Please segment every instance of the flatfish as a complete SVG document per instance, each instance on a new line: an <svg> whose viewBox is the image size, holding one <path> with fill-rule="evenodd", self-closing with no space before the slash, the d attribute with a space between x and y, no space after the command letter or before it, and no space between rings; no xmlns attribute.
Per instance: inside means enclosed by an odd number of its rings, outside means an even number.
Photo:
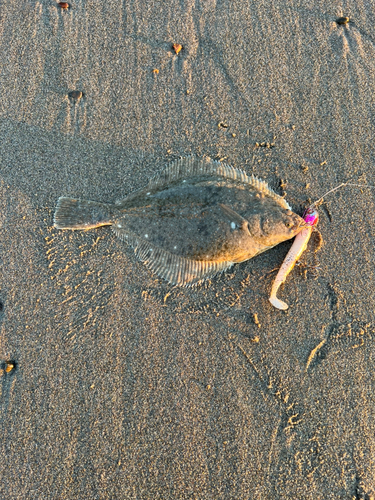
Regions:
<svg viewBox="0 0 375 500"><path fill-rule="evenodd" d="M292 211L288 203L268 187L266 182L226 164L206 158L188 157L171 162L162 173L149 181L146 187L132 193L121 201L111 204L65 197L59 198L54 218L54 226L59 229L90 229L110 224L116 235L132 246L138 258L152 271L172 284L183 285L192 285L227 269L233 265L247 260L298 234L305 225L304 220Z"/></svg>

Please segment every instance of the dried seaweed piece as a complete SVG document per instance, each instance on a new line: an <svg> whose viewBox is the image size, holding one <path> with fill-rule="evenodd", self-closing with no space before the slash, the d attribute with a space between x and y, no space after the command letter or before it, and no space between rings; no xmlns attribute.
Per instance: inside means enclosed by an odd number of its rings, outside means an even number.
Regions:
<svg viewBox="0 0 375 500"><path fill-rule="evenodd" d="M172 47L176 54L178 54L182 49L183 48L182 45L181 45L177 43L176 43L172 45Z"/></svg>

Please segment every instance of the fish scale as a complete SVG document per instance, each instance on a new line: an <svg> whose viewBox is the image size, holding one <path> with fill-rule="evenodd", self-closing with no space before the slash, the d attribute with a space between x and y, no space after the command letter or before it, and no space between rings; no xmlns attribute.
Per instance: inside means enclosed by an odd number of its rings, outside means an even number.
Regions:
<svg viewBox="0 0 375 500"><path fill-rule="evenodd" d="M59 199L54 218L55 227L61 229L89 229L111 224L116 236L132 246L139 259L154 272L171 283L181 285L190 285L198 282L230 267L235 263L243 262L296 235L304 226L304 220L293 212L287 202L268 187L267 183L238 169L208 158L187 157L177 160L168 165L162 173L149 181L145 187L132 193L116 204L108 204L85 200L63 197Z"/></svg>

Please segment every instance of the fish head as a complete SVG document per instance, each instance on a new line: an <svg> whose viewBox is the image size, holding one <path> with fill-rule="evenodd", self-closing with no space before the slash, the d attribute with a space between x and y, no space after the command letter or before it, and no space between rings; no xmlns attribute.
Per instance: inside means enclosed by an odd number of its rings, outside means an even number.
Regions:
<svg viewBox="0 0 375 500"><path fill-rule="evenodd" d="M251 236L265 247L270 248L297 235L306 225L304 219L290 210L288 209L279 209L260 214L255 215L248 220L249 223L248 228Z"/></svg>

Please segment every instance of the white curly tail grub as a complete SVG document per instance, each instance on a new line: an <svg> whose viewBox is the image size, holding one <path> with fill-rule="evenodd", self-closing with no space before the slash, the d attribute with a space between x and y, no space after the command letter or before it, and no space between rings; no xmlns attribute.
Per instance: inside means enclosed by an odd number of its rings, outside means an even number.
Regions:
<svg viewBox="0 0 375 500"><path fill-rule="evenodd" d="M304 219L306 223L306 227L301 230L296 236L293 244L284 260L284 261L278 273L272 286L271 293L269 300L274 307L285 311L289 306L281 300L277 298L277 292L280 287L285 281L287 277L306 248L312 232L313 228L318 222L318 213L315 208L309 207L304 214Z"/></svg>
<svg viewBox="0 0 375 500"><path fill-rule="evenodd" d="M284 261L273 283L269 300L274 307L283 310L287 310L289 306L284 302L276 297L279 288L285 281L287 277L302 254L305 251L312 232L313 228L318 222L318 216L317 207L327 195L332 193L345 186L356 187L363 189L366 188L375 189L375 186L366 184L359 184L347 182L344 182L339 185L331 189L308 207L303 216L307 226L296 236L293 244L284 260Z"/></svg>

